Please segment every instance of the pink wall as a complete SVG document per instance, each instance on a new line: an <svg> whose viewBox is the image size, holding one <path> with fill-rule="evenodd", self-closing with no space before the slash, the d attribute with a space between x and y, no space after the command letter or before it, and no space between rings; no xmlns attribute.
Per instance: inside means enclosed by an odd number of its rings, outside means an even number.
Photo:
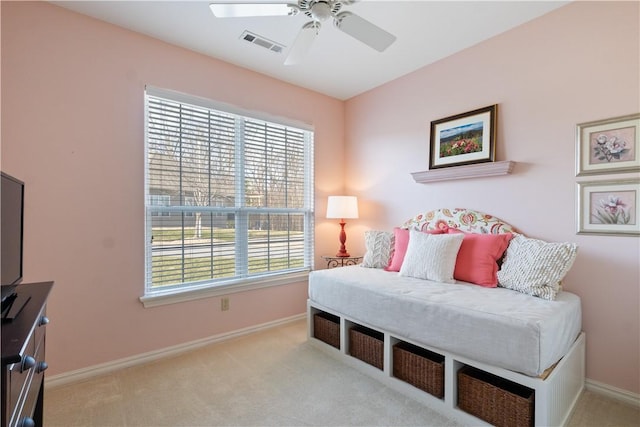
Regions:
<svg viewBox="0 0 640 427"><path fill-rule="evenodd" d="M578 259L565 281L565 288L582 297L584 329L587 337L587 378L636 393L640 391L639 343L640 249L638 237L615 237L576 235L575 131L578 123L640 112L639 61L640 14L638 2L575 2L556 11L346 102L347 187L362 200L358 232L368 228L389 229L419 212L440 207L469 207L493 214L520 228L527 235L549 241L571 241L580 245ZM497 159L517 161L513 174L507 176L423 184L415 184L409 172L427 170L430 121L486 106L499 103Z"/></svg>
<svg viewBox="0 0 640 427"><path fill-rule="evenodd" d="M55 279L56 285L50 299L47 358L54 375L278 319L305 312L307 282L231 295L231 310L222 314L218 297L147 309L139 301L144 285L144 223L143 196L144 188L143 91L146 84L180 91L312 124L316 127L316 169L318 212L322 212L327 193L342 190L344 104L340 101L251 72L48 4L35 2L2 2L2 170L26 181L25 282ZM316 251L319 256L334 245L320 239ZM320 229L330 227L320 215L318 222Z"/></svg>
<svg viewBox="0 0 640 427"><path fill-rule="evenodd" d="M587 345L587 377L635 393L639 392L639 238L575 235L575 123L639 112L639 3L575 3L345 103L43 3L1 3L2 85L2 169L27 181L26 281L57 280L49 305L48 357L53 375L304 312L305 283L232 295L232 311L220 313L218 297L144 310L138 299L143 289L143 89L145 84L177 90L314 124L316 129L316 256L335 251L336 224L323 219L326 195L341 192L343 186L360 197L361 220L350 220L348 248L354 253L362 249L362 231L369 228L391 228L419 211L446 206L463 206L490 212L521 228L527 235L551 241L573 241L580 245L579 257L565 282L566 288L582 297ZM430 121L494 103L499 103L497 157L518 162L512 176L425 184L415 184L408 172L426 170Z"/></svg>

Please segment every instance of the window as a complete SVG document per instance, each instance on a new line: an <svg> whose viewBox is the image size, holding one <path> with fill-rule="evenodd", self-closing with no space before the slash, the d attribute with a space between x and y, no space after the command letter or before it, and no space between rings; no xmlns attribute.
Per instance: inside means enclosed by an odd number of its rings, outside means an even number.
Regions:
<svg viewBox="0 0 640 427"><path fill-rule="evenodd" d="M313 256L313 132L309 129L247 116L236 110L202 99L159 89L147 88L145 95L146 190L146 279L145 296L175 294L193 290L242 285L311 269Z"/></svg>

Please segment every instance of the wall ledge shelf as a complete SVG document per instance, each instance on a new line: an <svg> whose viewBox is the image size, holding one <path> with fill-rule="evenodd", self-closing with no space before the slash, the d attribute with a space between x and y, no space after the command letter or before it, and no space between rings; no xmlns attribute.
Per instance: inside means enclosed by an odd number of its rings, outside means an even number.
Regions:
<svg viewBox="0 0 640 427"><path fill-rule="evenodd" d="M462 179L482 177L502 175L510 174L515 164L515 161L501 161L497 162L490 162L458 166L410 173L417 183L427 183L440 181Z"/></svg>

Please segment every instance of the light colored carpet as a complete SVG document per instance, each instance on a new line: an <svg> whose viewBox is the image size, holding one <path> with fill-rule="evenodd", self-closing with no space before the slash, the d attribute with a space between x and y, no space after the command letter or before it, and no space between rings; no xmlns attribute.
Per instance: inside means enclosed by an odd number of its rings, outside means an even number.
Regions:
<svg viewBox="0 0 640 427"><path fill-rule="evenodd" d="M369 377L314 348L306 339L306 321L297 322L209 346L177 357L123 370L114 374L45 391L45 426L93 426L455 426L459 424L388 388ZM570 425L617 426L640 426L640 412L635 408L586 392Z"/></svg>

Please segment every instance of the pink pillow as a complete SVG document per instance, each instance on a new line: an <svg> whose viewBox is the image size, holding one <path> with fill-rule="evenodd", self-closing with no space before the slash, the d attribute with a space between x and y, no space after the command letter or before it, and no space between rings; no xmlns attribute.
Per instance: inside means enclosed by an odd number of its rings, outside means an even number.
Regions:
<svg viewBox="0 0 640 427"><path fill-rule="evenodd" d="M508 246L509 242L513 236L511 233L497 234L484 234L464 233L465 235L461 246L457 256L454 274L454 279L476 284L485 287L496 287L498 282L497 277L498 266L497 261L502 257ZM459 230L449 229L448 234L461 233Z"/></svg>
<svg viewBox="0 0 640 427"><path fill-rule="evenodd" d="M394 271L399 272L403 262L407 249L409 241L409 230L397 227L393 229L395 238L394 251L390 263L384 270L389 271ZM445 234L444 230L433 230L423 231L424 233L431 234Z"/></svg>

